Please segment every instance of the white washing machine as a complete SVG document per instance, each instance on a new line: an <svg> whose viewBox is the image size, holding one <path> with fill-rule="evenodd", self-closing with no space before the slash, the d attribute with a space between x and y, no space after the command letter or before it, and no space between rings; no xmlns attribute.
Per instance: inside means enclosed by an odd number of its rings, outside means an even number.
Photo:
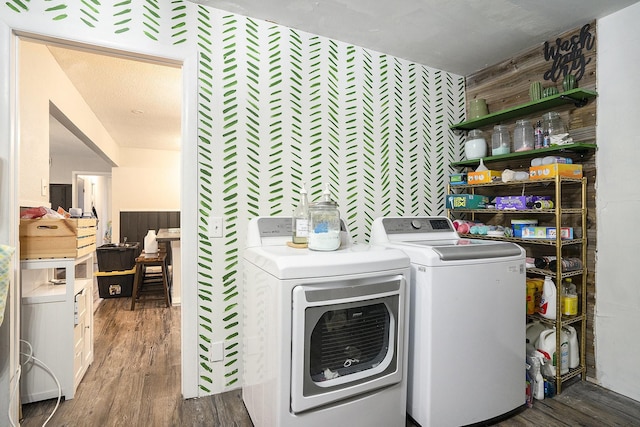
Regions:
<svg viewBox="0 0 640 427"><path fill-rule="evenodd" d="M343 245L336 251L322 252L289 247L287 243L291 238L291 217L260 217L250 221L243 267L244 317L244 345L243 400L255 427L375 426L404 427L406 420L406 350L408 334L409 257L398 249L351 244L343 230Z"/></svg>
<svg viewBox="0 0 640 427"><path fill-rule="evenodd" d="M525 305L526 283L525 252L520 246L507 242L459 238L450 220L445 217L376 218L372 226L370 243L402 249L411 258L411 304L407 412L419 425L433 427L461 426L485 421L508 413L525 403Z"/></svg>

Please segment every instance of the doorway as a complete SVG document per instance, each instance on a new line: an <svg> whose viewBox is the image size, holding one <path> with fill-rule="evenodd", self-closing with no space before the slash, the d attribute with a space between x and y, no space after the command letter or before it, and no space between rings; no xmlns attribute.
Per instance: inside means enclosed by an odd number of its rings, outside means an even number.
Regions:
<svg viewBox="0 0 640 427"><path fill-rule="evenodd" d="M64 208L81 207L84 213L94 207L105 210L99 215L101 226L111 222L112 239L118 241L119 212L124 209L129 210L172 209L180 211L181 157L182 83L181 68L176 64L151 63L148 58L143 61L123 57L117 52L105 52L85 47L70 46L21 36L19 40L20 81L29 80L23 73L37 71L39 67L23 67L23 56L32 53L46 54L46 67L58 67L58 74L67 78L69 86L62 93L57 89L39 91L39 104L46 97L50 124L49 129L52 133L45 138L33 138L42 142L40 147L29 146L29 155L25 155L20 142L21 158L18 187L31 185L23 171L48 169L48 194L35 194L31 197L20 197L20 205L46 205L50 200L53 185L66 188L71 184L71 205ZM165 94L170 91L166 80L170 74L174 80L173 85L178 89L173 98L149 98L152 94L136 83L127 82L127 87L113 88L116 81L126 82L129 74L148 80L152 71L157 71L162 79L159 90ZM151 176L161 176L172 181L172 189L163 188L157 191L136 192L133 185ZM107 181L108 195L97 201L94 178ZM162 125L149 125L147 119L153 115L154 105L162 105ZM171 114L177 118L176 132L171 132L166 129L171 122L165 113L174 98ZM107 74L117 74L115 81L102 81L94 66L108 69ZM21 90L18 96L21 106L30 102L26 98L37 95L27 91L26 96ZM80 98L85 105L85 114L78 115L77 106L70 103ZM33 156L37 152L46 152L46 164ZM105 235L105 230L99 230L98 243ZM57 130L67 134L61 142ZM45 181L38 177L41 182L42 193L45 193ZM171 134L168 138L158 136L157 132ZM138 85L138 93L131 88L131 84ZM50 74L41 80L54 80ZM78 93L69 94L71 86ZM100 87L90 89L89 83ZM21 142L25 135L24 129L21 133ZM114 72L116 66L125 67ZM88 82L82 84L83 75ZM92 129L98 124L102 129ZM21 110L19 121L24 117ZM82 186L85 190L79 195Z"/></svg>

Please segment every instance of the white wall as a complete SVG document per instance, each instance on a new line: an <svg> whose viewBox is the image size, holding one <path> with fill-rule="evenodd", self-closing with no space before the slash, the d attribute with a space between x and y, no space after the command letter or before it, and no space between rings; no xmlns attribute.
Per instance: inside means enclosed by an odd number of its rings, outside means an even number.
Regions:
<svg viewBox="0 0 640 427"><path fill-rule="evenodd" d="M617 13L608 16L598 21L598 52L597 87L598 91L597 168L597 226L596 303L595 324L597 379L602 386L635 399L640 400L640 296L640 282L638 278L638 244L640 240L640 229L637 225L637 214L640 210L640 187L634 177L640 162L640 136L637 126L640 108L637 98L640 93L640 81L638 77L640 62L638 51L640 44L640 2Z"/></svg>
<svg viewBox="0 0 640 427"><path fill-rule="evenodd" d="M180 211L180 152L170 151L121 148L121 166L112 169L112 183L113 187L112 200L112 218L113 242L120 241L119 230L119 211Z"/></svg>
<svg viewBox="0 0 640 427"><path fill-rule="evenodd" d="M54 104L97 145L117 164L120 156L119 149L95 115L87 105L44 45L35 43L20 43L20 91L19 95L20 107L20 206L48 206L49 200L48 190L44 196L40 191L42 178L49 182L49 131L50 101Z"/></svg>
<svg viewBox="0 0 640 427"><path fill-rule="evenodd" d="M51 184L73 184L73 172L78 170L85 171L105 173L111 173L111 167L96 156L80 156L58 155L51 154L51 167L49 177Z"/></svg>

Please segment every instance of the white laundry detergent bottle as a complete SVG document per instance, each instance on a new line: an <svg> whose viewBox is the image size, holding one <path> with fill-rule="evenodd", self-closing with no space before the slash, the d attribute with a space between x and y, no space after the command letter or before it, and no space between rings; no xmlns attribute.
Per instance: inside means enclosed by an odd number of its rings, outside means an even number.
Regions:
<svg viewBox="0 0 640 427"><path fill-rule="evenodd" d="M575 328L569 325L564 328L567 332L569 345L569 363L568 365L571 370L578 367L580 363L580 351L578 343L577 332Z"/></svg>
<svg viewBox="0 0 640 427"><path fill-rule="evenodd" d="M541 332L548 328L539 320L534 320L526 325L526 339L531 345L535 347L537 346L537 342Z"/></svg>
<svg viewBox="0 0 640 427"><path fill-rule="evenodd" d="M544 367L544 375L548 377L556 377L556 365L560 362L560 374L563 375L569 372L569 345L567 333L563 330L561 330L560 339L560 351L556 351L556 330L553 328L541 332L539 337L537 350L541 352L551 363L546 363Z"/></svg>
<svg viewBox="0 0 640 427"><path fill-rule="evenodd" d="M550 276L545 276L542 295L541 297L539 313L543 317L554 320L556 319L557 295L557 290L555 284Z"/></svg>
<svg viewBox="0 0 640 427"><path fill-rule="evenodd" d="M144 239L144 252L147 254L153 253L157 253L158 251L158 245L155 230L148 230L148 232Z"/></svg>

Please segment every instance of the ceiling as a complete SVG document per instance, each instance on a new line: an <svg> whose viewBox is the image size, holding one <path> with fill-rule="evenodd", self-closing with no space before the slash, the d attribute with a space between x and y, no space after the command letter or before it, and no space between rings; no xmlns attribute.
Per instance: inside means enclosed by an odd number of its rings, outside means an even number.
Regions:
<svg viewBox="0 0 640 427"><path fill-rule="evenodd" d="M160 64L147 61L140 61L93 52L49 45L48 50L83 98L114 141L121 147L134 148L147 148L164 150L179 151L181 144L182 69L172 64ZM53 155L72 155L84 157L95 153L61 123L52 117L50 121L50 149Z"/></svg>
<svg viewBox="0 0 640 427"><path fill-rule="evenodd" d="M464 76L509 58L557 35L633 4L639 0L423 0L234 0L191 0L195 2L230 12L263 20L366 48ZM50 46L51 52L115 141L123 147L180 150L181 72L179 68Z"/></svg>
<svg viewBox="0 0 640 427"><path fill-rule="evenodd" d="M191 1L238 14L269 21L292 28L356 45L464 76L497 63L560 34L638 2L637 0L343 0L192 0Z"/></svg>

